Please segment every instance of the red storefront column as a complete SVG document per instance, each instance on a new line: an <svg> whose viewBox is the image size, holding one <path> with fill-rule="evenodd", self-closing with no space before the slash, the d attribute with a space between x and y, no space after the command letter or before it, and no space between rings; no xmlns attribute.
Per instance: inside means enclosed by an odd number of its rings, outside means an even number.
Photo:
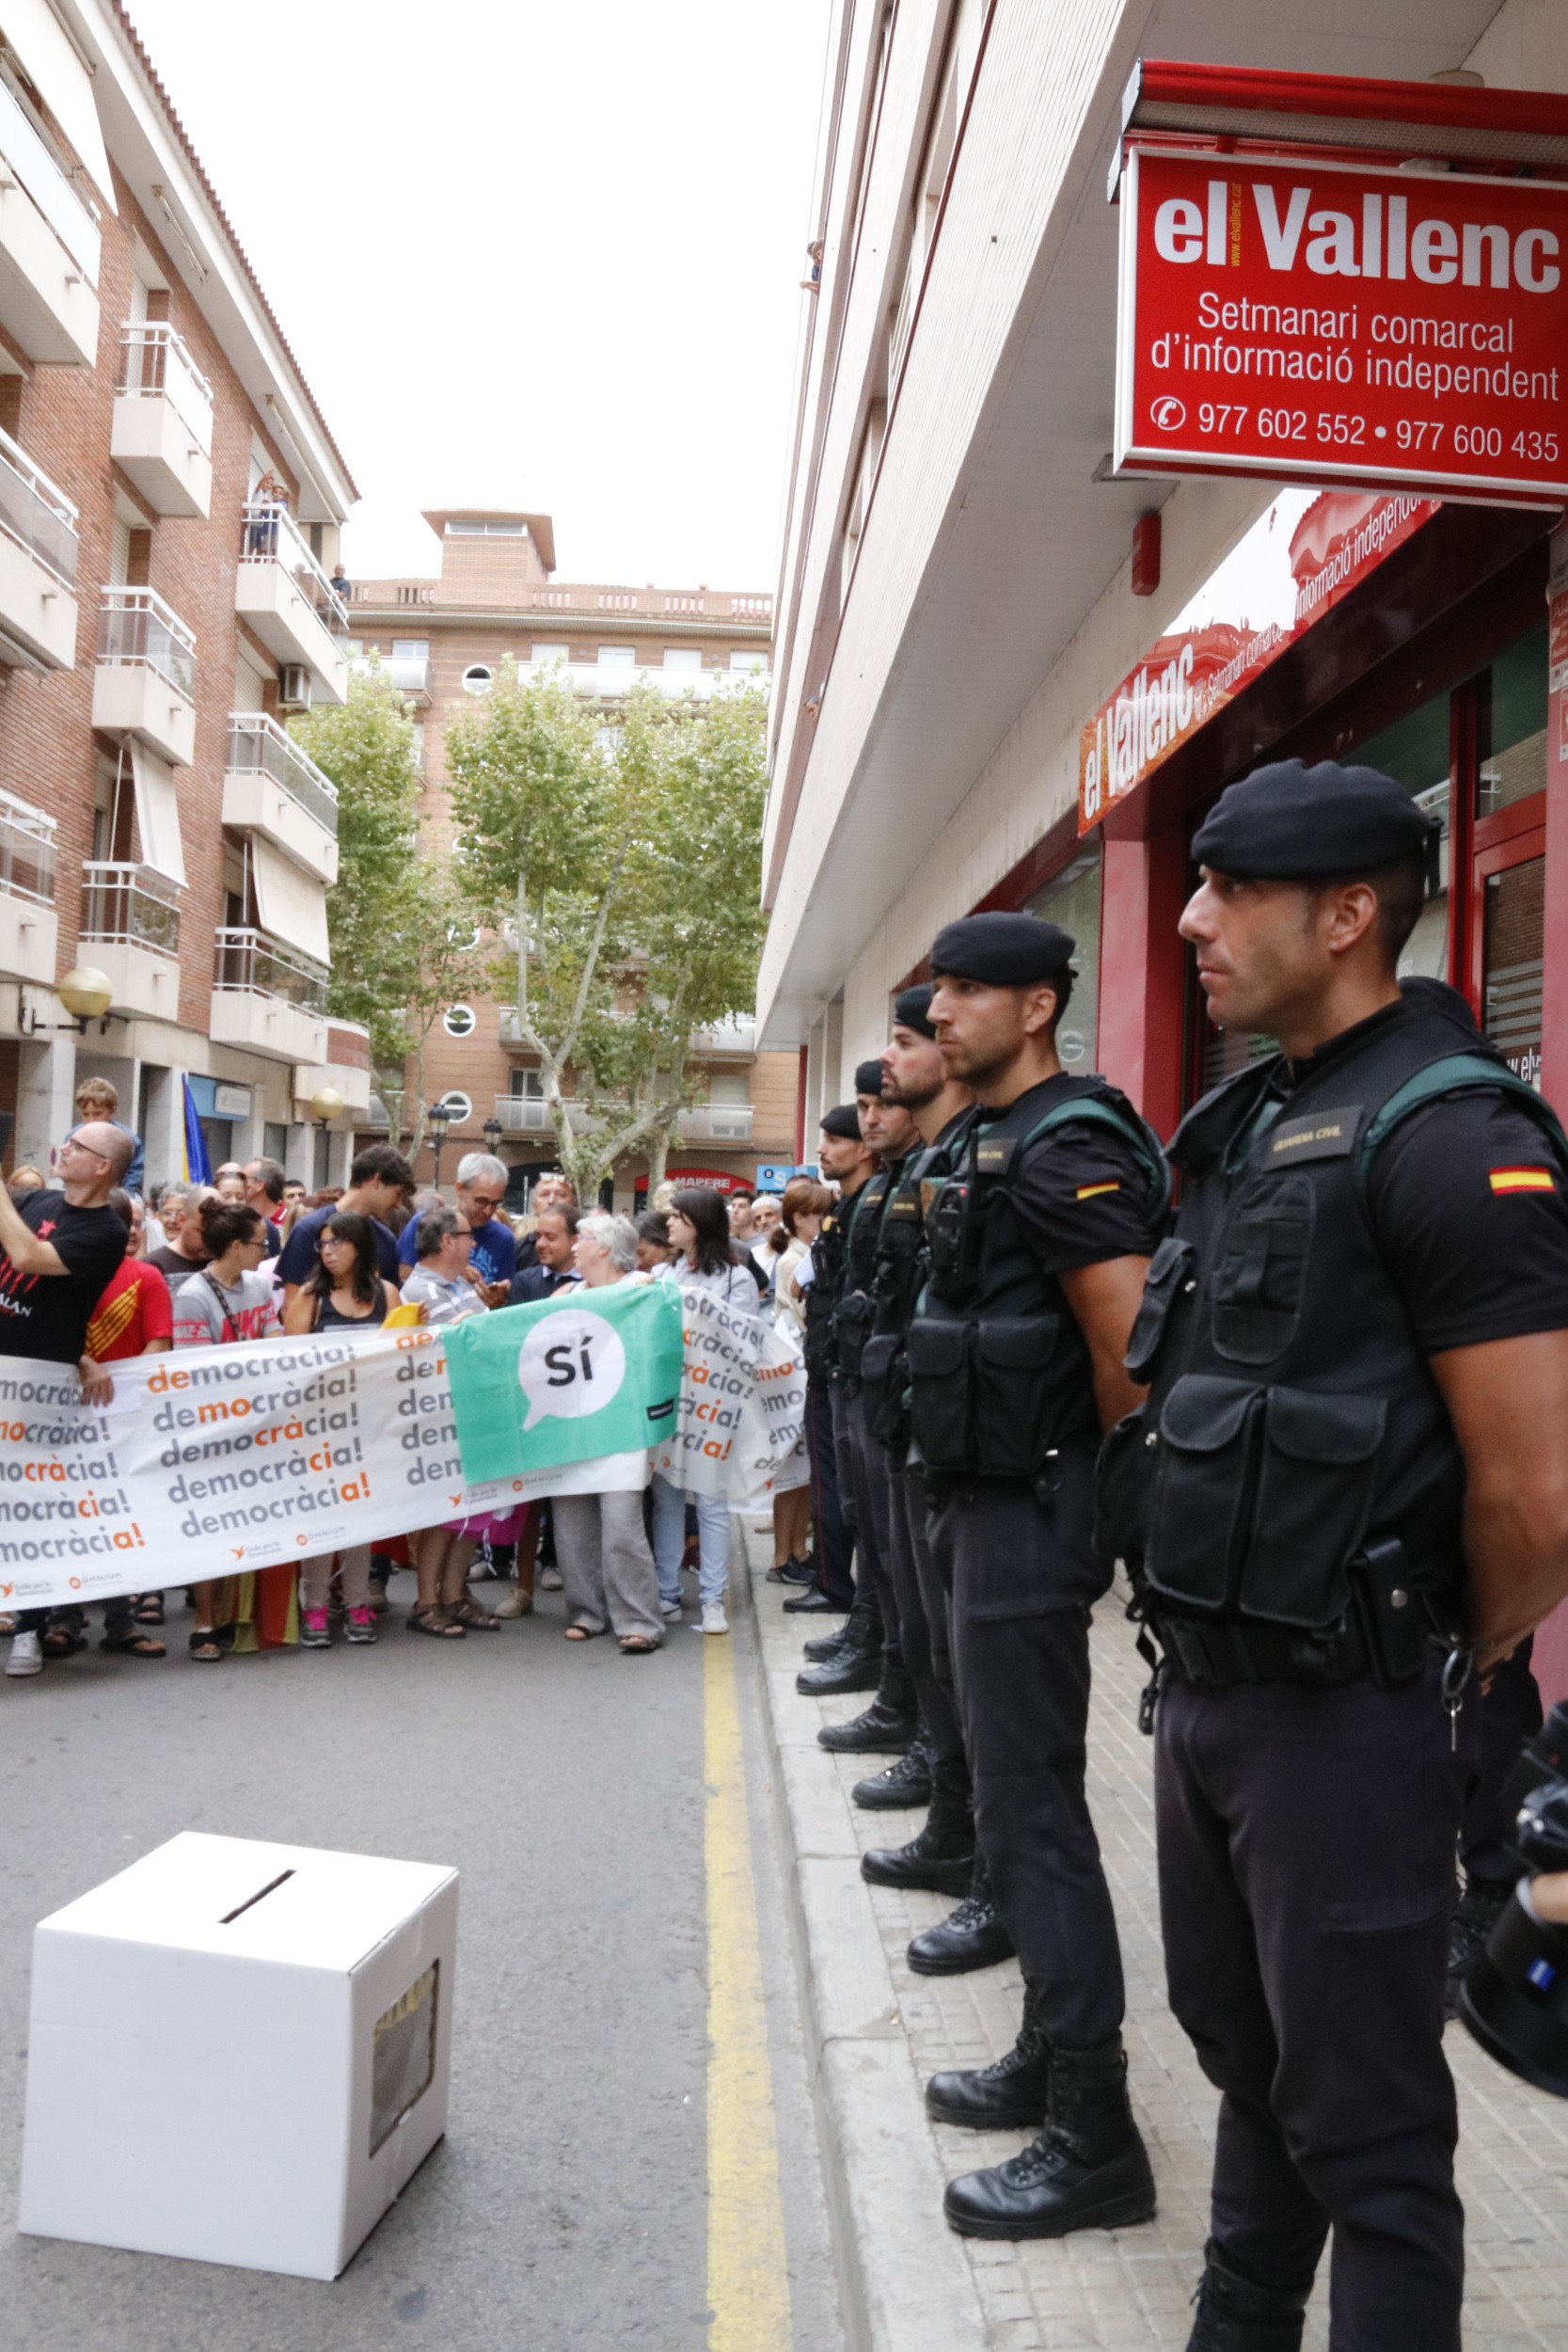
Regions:
<svg viewBox="0 0 1568 2352"><path fill-rule="evenodd" d="M1543 993L1542 1090L1561 1116L1568 1112L1568 524L1555 532L1550 546L1545 871ZM1568 1695L1568 1604L1562 1606L1541 1627L1536 1637L1533 1666L1546 1707Z"/></svg>
<svg viewBox="0 0 1568 2352"><path fill-rule="evenodd" d="M1187 893L1187 858L1183 830L1165 826L1148 838L1104 838L1103 849L1099 1005L1099 1063L1103 1073L1125 1092L1160 1134L1168 1137L1181 1114L1184 1045L1184 953L1176 928Z"/></svg>

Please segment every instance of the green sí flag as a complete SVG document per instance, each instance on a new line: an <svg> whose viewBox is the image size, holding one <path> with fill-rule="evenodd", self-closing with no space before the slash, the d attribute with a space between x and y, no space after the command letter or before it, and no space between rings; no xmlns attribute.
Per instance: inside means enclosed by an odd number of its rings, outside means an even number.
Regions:
<svg viewBox="0 0 1568 2352"><path fill-rule="evenodd" d="M650 1445L665 1437L673 1423L684 1368L679 1291L672 1281L626 1281L591 1288L574 1286L547 1300L464 1318L443 1334L464 1477L473 1485Z"/></svg>

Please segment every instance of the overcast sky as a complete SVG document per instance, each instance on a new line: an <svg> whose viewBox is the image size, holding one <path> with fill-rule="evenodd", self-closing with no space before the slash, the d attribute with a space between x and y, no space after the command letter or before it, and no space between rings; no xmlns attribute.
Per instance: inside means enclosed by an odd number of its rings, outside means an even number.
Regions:
<svg viewBox="0 0 1568 2352"><path fill-rule="evenodd" d="M812 184L827 39L828 0L129 0L131 10L338 438L363 496L345 543L350 570L366 577L438 568L436 543L419 517L423 507L494 503L552 514L561 578L771 589L774 580Z"/></svg>

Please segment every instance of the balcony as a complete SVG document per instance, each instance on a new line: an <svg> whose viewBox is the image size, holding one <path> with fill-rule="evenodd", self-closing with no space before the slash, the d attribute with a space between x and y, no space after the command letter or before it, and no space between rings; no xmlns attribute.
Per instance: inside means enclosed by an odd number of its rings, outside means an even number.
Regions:
<svg viewBox="0 0 1568 2352"><path fill-rule="evenodd" d="M376 673L398 691L410 698L419 707L427 708L431 701L429 679L430 666L428 656L382 655L377 648L369 654L353 657L350 666L355 675L363 675Z"/></svg>
<svg viewBox="0 0 1568 2352"><path fill-rule="evenodd" d="M105 732L135 735L172 767L192 764L195 738L195 640L185 623L149 587L108 587L103 589L91 712L91 725Z"/></svg>
<svg viewBox="0 0 1568 2352"><path fill-rule="evenodd" d="M505 1134L547 1136L555 1133L548 1103L541 1096L528 1096L504 1093L495 1096L495 1115ZM575 1098L562 1098L569 1125L574 1133L585 1131L590 1121L586 1104Z"/></svg>
<svg viewBox="0 0 1568 2352"><path fill-rule="evenodd" d="M328 885L337 879L339 800L336 788L286 731L268 714L237 712L230 715L221 812L222 824L235 831L259 833L295 863Z"/></svg>
<svg viewBox="0 0 1568 2352"><path fill-rule="evenodd" d="M683 1109L678 1121L678 1132L686 1143L706 1141L738 1144L750 1143L752 1136L753 1107L751 1104L708 1104Z"/></svg>
<svg viewBox="0 0 1568 2352"><path fill-rule="evenodd" d="M356 1126L371 1123L369 1117L372 1102L369 1031L360 1025L335 1020L327 1026L325 1057L323 1062L295 1066L292 1089L295 1104L308 1105L315 1094L324 1088L332 1088L342 1097L344 1112ZM381 1125L388 1124L383 1104Z"/></svg>
<svg viewBox="0 0 1568 2352"><path fill-rule="evenodd" d="M159 516L206 518L211 510L214 402L212 388L195 365L183 341L166 322L131 323L122 329L119 370L112 417L110 455Z"/></svg>
<svg viewBox="0 0 1568 2352"><path fill-rule="evenodd" d="M313 1066L325 1063L328 1025L325 1016L328 976L326 969L280 940L256 928L219 928L216 932L216 960L210 1017L212 1041L237 1046L275 1060Z"/></svg>
<svg viewBox="0 0 1568 2352"><path fill-rule="evenodd" d="M93 861L83 865L84 887L78 946L80 960L104 972L112 989L112 1009L119 1014L177 1021L180 986L179 941L180 930L178 886L148 866Z"/></svg>
<svg viewBox="0 0 1568 2352"><path fill-rule="evenodd" d="M0 662L43 671L74 667L78 610L74 588L78 557L77 509L10 437L0 431ZM0 218L3 222L3 195L0 191Z"/></svg>
<svg viewBox="0 0 1568 2352"><path fill-rule="evenodd" d="M688 670L654 665L522 661L518 665L519 680L524 684L554 675L582 696L605 702L623 700L640 686L650 685L673 699L689 692L697 701L752 685L767 692L770 676L767 671Z"/></svg>
<svg viewBox="0 0 1568 2352"><path fill-rule="evenodd" d="M342 704L348 695L347 611L291 516L281 505L270 501L251 501L244 508L234 608L279 664L307 666L316 697Z"/></svg>
<svg viewBox="0 0 1568 2352"><path fill-rule="evenodd" d="M0 325L32 361L92 366L96 362L100 315L97 288L101 241L96 213L85 204L45 137L8 84L0 79Z"/></svg>
<svg viewBox="0 0 1568 2352"><path fill-rule="evenodd" d="M691 1032L690 1050L693 1055L705 1059L734 1057L753 1057L756 1050L756 1025L754 1019L732 1018Z"/></svg>
<svg viewBox="0 0 1568 2352"><path fill-rule="evenodd" d="M55 819L8 794L0 793L0 974L8 978L48 985L54 981L56 965L55 862Z"/></svg>

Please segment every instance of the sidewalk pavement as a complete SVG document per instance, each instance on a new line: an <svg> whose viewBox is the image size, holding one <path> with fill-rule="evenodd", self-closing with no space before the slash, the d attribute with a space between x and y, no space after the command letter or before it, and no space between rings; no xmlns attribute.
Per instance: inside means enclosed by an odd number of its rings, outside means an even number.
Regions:
<svg viewBox="0 0 1568 2352"><path fill-rule="evenodd" d="M867 2352L1115 2352L1125 2346L1183 2352L1201 2261L1216 2099L1165 2004L1155 1883L1149 1744L1136 1730L1136 1701L1144 1675L1116 1597L1096 1613L1088 1790L1117 1910L1128 1979L1128 2044L1133 2105L1150 2151L1161 2201L1155 2221L1138 2229L1019 2245L959 2239L946 2228L940 2202L947 2178L1016 2153L1023 2134L971 2134L928 2121L923 2084L938 2068L985 2064L1012 2045L1022 1991L1016 1963L958 1979L919 1978L904 1963L909 1938L952 1909L946 1899L869 1886L858 1873L862 1851L913 1836L923 1814L862 1812L849 1802L853 1781L890 1759L834 1756L816 1746L817 1728L859 1712L864 1697L808 1701L795 1691L803 1621L783 1615L781 1589L764 1581L770 1539L749 1535L768 1732L785 1827L806 2027L846 2300ZM1496 2067L1456 2025L1447 2034L1461 2101L1460 2184L1468 2217L1467 2352L1568 2352L1568 2105L1533 2092ZM1308 2352L1326 2345L1326 2261L1306 2334Z"/></svg>

